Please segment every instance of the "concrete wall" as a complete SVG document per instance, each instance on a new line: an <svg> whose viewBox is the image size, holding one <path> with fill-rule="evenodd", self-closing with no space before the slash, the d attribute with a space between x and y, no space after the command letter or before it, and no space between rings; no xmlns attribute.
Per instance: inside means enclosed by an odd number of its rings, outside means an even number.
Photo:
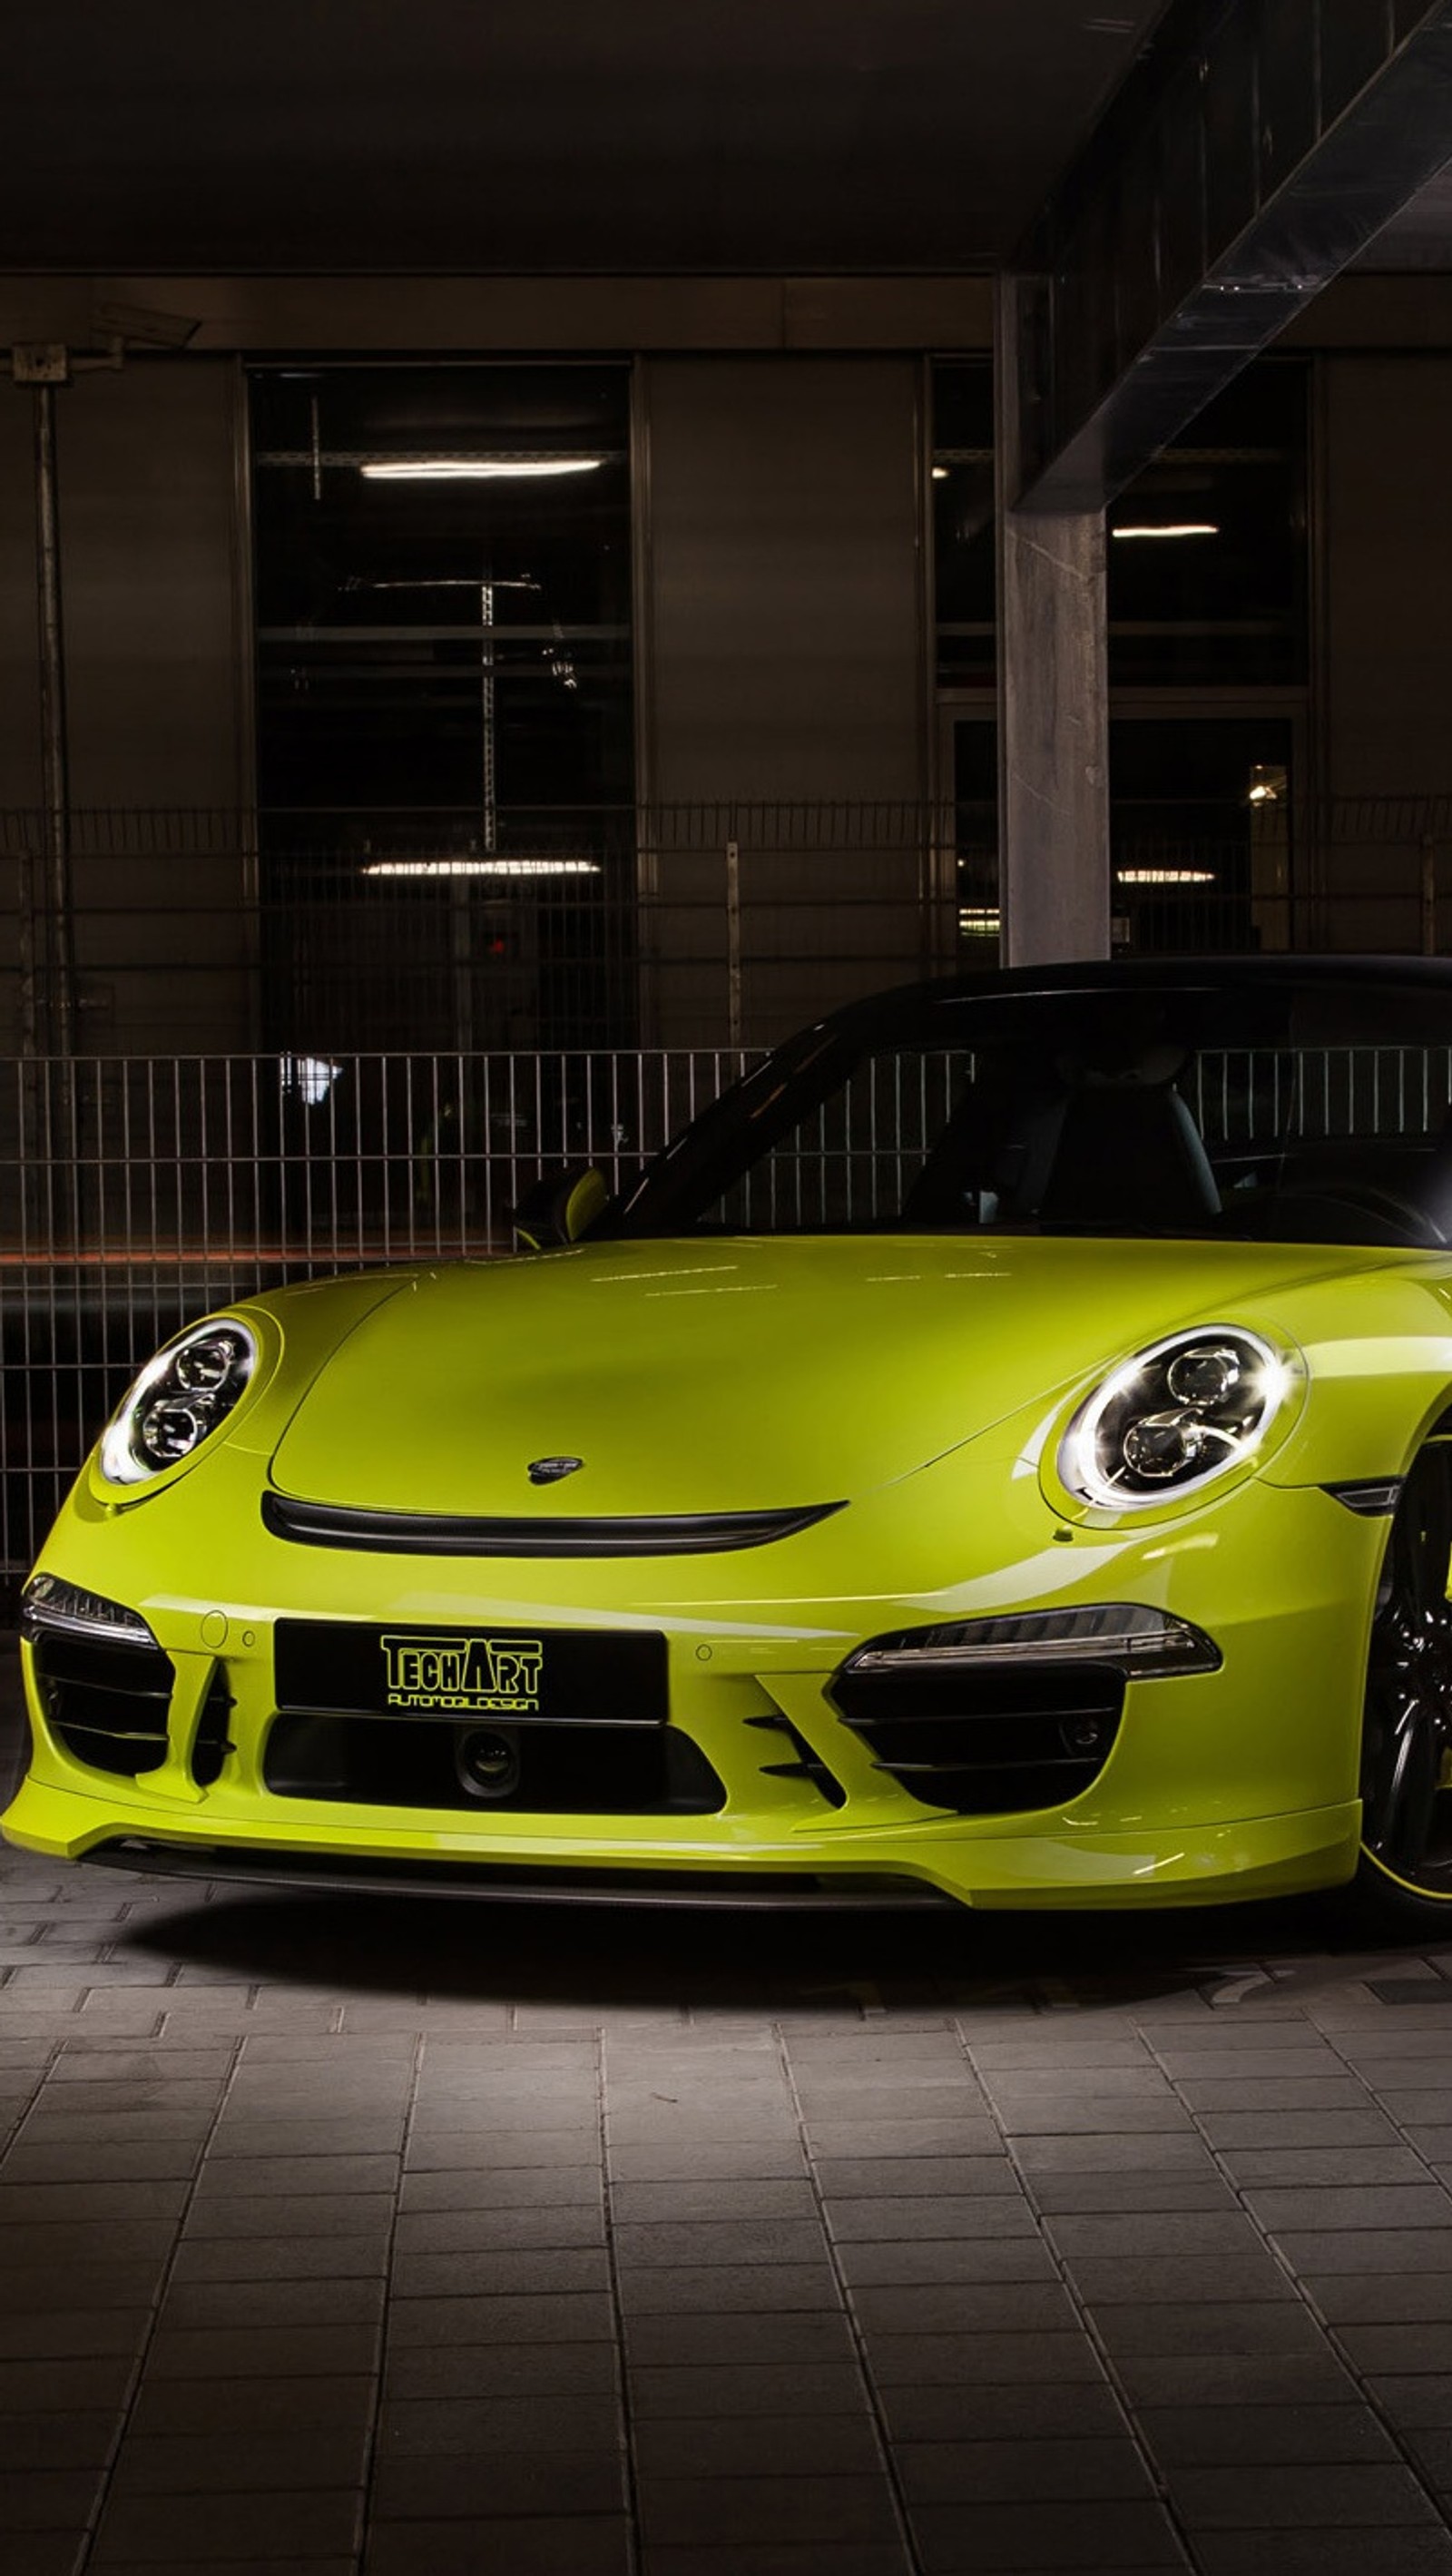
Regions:
<svg viewBox="0 0 1452 2576"><path fill-rule="evenodd" d="M624 350L819 352L991 348L992 284L986 275L562 275L511 277L500 275L96 275L0 273L0 341L62 341L76 348L104 342L116 328L172 331L195 352L401 353L616 354Z"/></svg>
<svg viewBox="0 0 1452 2576"><path fill-rule="evenodd" d="M38 683L32 404L30 395L0 377L0 808L34 805L39 798ZM26 918L32 899L32 866L13 827L0 832L0 1054L15 1052L21 1040L20 970Z"/></svg>
<svg viewBox="0 0 1452 2576"><path fill-rule="evenodd" d="M248 1045L251 1021L244 869L236 818L248 795L237 494L238 385L230 360L144 359L79 374L57 397L57 469L77 919L78 1043L82 1051L223 1049ZM13 388L0 410L0 679L5 695L0 801L33 807L39 798L33 493L29 399ZM192 829L170 829L158 854L153 832L90 818L90 808L202 809Z"/></svg>
<svg viewBox="0 0 1452 2576"><path fill-rule="evenodd" d="M73 801L78 805L236 806L245 783L239 724L237 561L237 387L228 361L131 360L122 371L80 375L57 404Z"/></svg>
<svg viewBox="0 0 1452 2576"><path fill-rule="evenodd" d="M1322 712L1329 785L1337 795L1452 791L1452 354L1377 354L1328 356L1323 362L1325 657Z"/></svg>
<svg viewBox="0 0 1452 2576"><path fill-rule="evenodd" d="M910 358L660 358L645 362L649 552L644 616L645 792L663 804L720 799L919 801L925 797L926 684L921 545L919 368ZM919 969L918 852L889 824L890 847L793 846L797 826L785 815L775 829L742 840L744 1038L750 1043L776 1036L815 1010ZM659 854L654 1033L666 1044L725 1035L724 854Z"/></svg>
<svg viewBox="0 0 1452 2576"><path fill-rule="evenodd" d="M34 805L41 793L39 762L37 624L32 395L0 377L0 808Z"/></svg>

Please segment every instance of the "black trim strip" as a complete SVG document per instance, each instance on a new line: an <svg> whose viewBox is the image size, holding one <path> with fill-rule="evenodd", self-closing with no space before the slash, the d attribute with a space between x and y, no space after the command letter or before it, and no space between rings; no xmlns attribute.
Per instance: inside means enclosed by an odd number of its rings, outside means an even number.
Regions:
<svg viewBox="0 0 1452 2576"><path fill-rule="evenodd" d="M536 1867L525 1865L282 1853L222 1845L189 1846L131 1836L91 1847L77 1857L86 1863L135 1872L345 1893L377 1892L537 1903L665 1906L732 1911L768 1910L925 1909L959 1912L959 1902L925 1881L888 1875L764 1872L742 1868L726 1873L661 1869Z"/></svg>
<svg viewBox="0 0 1452 2576"><path fill-rule="evenodd" d="M270 1534L294 1543L356 1551L434 1555L544 1558L645 1556L723 1552L759 1546L803 1531L846 1507L843 1503L764 1512L650 1517L509 1519L403 1513L312 1503L267 1490L262 1498L262 1519Z"/></svg>

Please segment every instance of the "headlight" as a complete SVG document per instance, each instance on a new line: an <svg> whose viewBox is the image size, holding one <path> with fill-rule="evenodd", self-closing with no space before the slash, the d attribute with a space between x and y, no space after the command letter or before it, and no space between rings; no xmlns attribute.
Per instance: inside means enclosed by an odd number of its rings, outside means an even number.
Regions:
<svg viewBox="0 0 1452 2576"><path fill-rule="evenodd" d="M1232 1472L1255 1452L1284 1400L1288 1382L1286 1363L1264 1340L1242 1328L1211 1326L1178 1334L1143 1351L1104 1382L1074 1415L1059 1449L1059 1473L1069 1491L1096 1505L1117 1509L1169 1504Z"/></svg>
<svg viewBox="0 0 1452 2576"><path fill-rule="evenodd" d="M234 1319L197 1325L158 1354L140 1375L103 1435L100 1454L101 1471L109 1482L121 1485L139 1484L188 1458L225 1418L245 1390L256 1364L258 1344L250 1328Z"/></svg>

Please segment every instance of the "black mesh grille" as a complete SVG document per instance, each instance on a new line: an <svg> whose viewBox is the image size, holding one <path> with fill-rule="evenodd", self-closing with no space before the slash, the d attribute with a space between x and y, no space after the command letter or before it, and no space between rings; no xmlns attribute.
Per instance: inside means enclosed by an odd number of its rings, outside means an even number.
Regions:
<svg viewBox="0 0 1452 2576"><path fill-rule="evenodd" d="M167 1729L175 1671L169 1658L159 1647L120 1645L51 1634L40 1637L35 1644L35 1664L42 1703L49 1725L63 1748L81 1763L112 1774L133 1777L161 1768L169 1751Z"/></svg>
<svg viewBox="0 0 1452 2576"><path fill-rule="evenodd" d="M1116 1738L1126 1685L1122 1673L1090 1663L1032 1666L1010 1662L958 1667L926 1659L917 1670L905 1661L887 1670L838 1673L831 1694L844 1719L868 1745L876 1766L924 1804L968 1814L1009 1813L1061 1805L1086 1790L1099 1774Z"/></svg>
<svg viewBox="0 0 1452 2576"><path fill-rule="evenodd" d="M264 1783L274 1794L375 1806L564 1814L622 1815L715 1813L725 1804L725 1786L692 1738L673 1728L605 1729L588 1723L523 1726L325 1714L288 1714L275 1719L265 1746ZM471 1740L500 1745L511 1758L500 1765L500 1785L480 1793L478 1764L470 1761Z"/></svg>

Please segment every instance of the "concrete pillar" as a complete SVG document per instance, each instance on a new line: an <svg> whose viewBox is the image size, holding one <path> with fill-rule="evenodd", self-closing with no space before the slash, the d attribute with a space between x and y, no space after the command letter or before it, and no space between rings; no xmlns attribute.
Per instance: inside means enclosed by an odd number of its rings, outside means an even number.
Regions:
<svg viewBox="0 0 1452 2576"><path fill-rule="evenodd" d="M1013 506L1020 484L1020 412L1025 380L1020 364L1018 280L999 280L995 362L1000 543L998 617L999 873L1003 961L1013 966L1104 957L1109 952L1111 879L1109 848L1106 553L1104 513L1033 513Z"/></svg>

